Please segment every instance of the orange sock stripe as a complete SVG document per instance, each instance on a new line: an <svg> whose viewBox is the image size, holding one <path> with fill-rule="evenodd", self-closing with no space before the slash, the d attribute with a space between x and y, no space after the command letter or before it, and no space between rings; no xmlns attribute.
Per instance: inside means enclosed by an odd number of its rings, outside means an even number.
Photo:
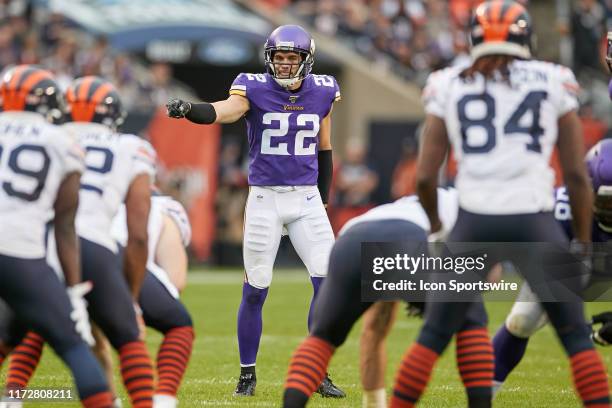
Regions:
<svg viewBox="0 0 612 408"><path fill-rule="evenodd" d="M415 397L419 395L423 390L427 384L427 379L421 380L423 379L417 379L409 376L409 375L403 374L397 381L398 389L402 392L411 395Z"/></svg>
<svg viewBox="0 0 612 408"><path fill-rule="evenodd" d="M163 392L168 395L176 396L177 393L191 355L195 335L192 327L181 327L169 331L166 334L158 352L156 365L158 374L158 383L156 389L157 393Z"/></svg>
<svg viewBox="0 0 612 408"><path fill-rule="evenodd" d="M293 380L298 380L304 383L311 389L315 390L321 382L317 378L316 373L314 376L310 373L303 371L298 368L292 368L289 374Z"/></svg>
<svg viewBox="0 0 612 408"><path fill-rule="evenodd" d="M183 361L187 361L189 357L190 353L191 350L181 350L180 352L176 350L168 349L164 348L164 350L159 352L158 356L158 360L161 359L169 359L173 360L178 359Z"/></svg>
<svg viewBox="0 0 612 408"><path fill-rule="evenodd" d="M403 358L400 368L396 377L393 395L391 402L391 407L413 407L419 399L424 391L429 381L433 367L439 355L432 350L418 343L416 343L408 349Z"/></svg>
<svg viewBox="0 0 612 408"><path fill-rule="evenodd" d="M488 344L489 338L486 336L480 336L476 337L473 337L461 339L457 339L457 345L461 347L470 345L483 343L484 344Z"/></svg>
<svg viewBox="0 0 612 408"><path fill-rule="evenodd" d="M168 344L173 344L182 349L191 348L194 338L193 336L186 336L169 332L165 337L164 341Z"/></svg>
<svg viewBox="0 0 612 408"><path fill-rule="evenodd" d="M25 388L29 382L39 362L44 344L42 338L34 333L29 332L19 345L13 351L9 360L9 364L7 372L7 387L12 389Z"/></svg>
<svg viewBox="0 0 612 408"><path fill-rule="evenodd" d="M327 367L334 351L334 347L330 344L323 340L315 337L309 336L297 348L292 357L289 367L287 377L284 388L293 388L306 395L311 396L324 378Z"/></svg>
<svg viewBox="0 0 612 408"><path fill-rule="evenodd" d="M307 364L303 363L298 360L294 360L291 364L290 370L295 368L308 373L314 377L318 377L322 372L324 374L325 370L323 367L323 369Z"/></svg>
<svg viewBox="0 0 612 408"><path fill-rule="evenodd" d="M81 401L83 406L86 408L108 408L112 407L112 396L110 392L106 391L92 395Z"/></svg>
<svg viewBox="0 0 612 408"><path fill-rule="evenodd" d="M579 395L585 406L592 407L598 405L607 405L609 407L610 398L609 393L609 388L606 371L600 356L594 349L589 349L576 354L570 357L573 378L575 387ZM595 401L589 405L588 401Z"/></svg>
<svg viewBox="0 0 612 408"><path fill-rule="evenodd" d="M416 406L412 403L398 398L394 395L391 400L390 407L393 408L413 408Z"/></svg>
<svg viewBox="0 0 612 408"><path fill-rule="evenodd" d="M325 371L326 368L324 363L322 362L318 362L310 358L303 355L296 355L292 361L293 364L293 362L299 364L300 364L311 367L314 371Z"/></svg>
<svg viewBox="0 0 612 408"><path fill-rule="evenodd" d="M301 354L305 357L310 358L319 364L324 364L325 360L327 360L331 354L322 353L320 350L308 348L305 348L301 350Z"/></svg>
<svg viewBox="0 0 612 408"><path fill-rule="evenodd" d="M494 372L494 361L493 348L487 330L483 328L463 331L457 334L457 340L456 357L458 369L463 383L469 394L471 388L488 388L492 387Z"/></svg>
<svg viewBox="0 0 612 408"><path fill-rule="evenodd" d="M148 408L152 407L152 399L154 391L154 370L145 345L142 341L127 343L119 349L121 372L123 382L128 392L133 407L142 408Z"/></svg>
<svg viewBox="0 0 612 408"><path fill-rule="evenodd" d="M311 395L312 394L311 387L307 386L295 379L290 379L292 380L287 380L287 381L284 388L286 389L289 388L297 389L299 391L307 395Z"/></svg>
<svg viewBox="0 0 612 408"><path fill-rule="evenodd" d="M476 328L474 329L464 330L457 333L457 338L461 339L462 338L469 337L475 335L484 335L488 337L488 331L484 328Z"/></svg>
<svg viewBox="0 0 612 408"><path fill-rule="evenodd" d="M595 367L585 372L580 376L575 376L575 383L577 387L586 386L594 380L605 380L607 377L604 372L600 371L598 367Z"/></svg>

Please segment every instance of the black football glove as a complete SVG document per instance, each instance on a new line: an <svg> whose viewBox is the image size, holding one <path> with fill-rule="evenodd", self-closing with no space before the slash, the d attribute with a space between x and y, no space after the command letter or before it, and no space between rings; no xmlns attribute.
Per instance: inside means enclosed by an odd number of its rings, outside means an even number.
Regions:
<svg viewBox="0 0 612 408"><path fill-rule="evenodd" d="M596 315L592 316L592 324L601 324L602 326L598 329L592 328L591 338L594 343L603 346L609 346L612 342L612 312L606 312Z"/></svg>
<svg viewBox="0 0 612 408"><path fill-rule="evenodd" d="M172 99L166 104L167 112L168 116L172 118L184 118L188 114L191 109L191 103L184 101L180 99Z"/></svg>

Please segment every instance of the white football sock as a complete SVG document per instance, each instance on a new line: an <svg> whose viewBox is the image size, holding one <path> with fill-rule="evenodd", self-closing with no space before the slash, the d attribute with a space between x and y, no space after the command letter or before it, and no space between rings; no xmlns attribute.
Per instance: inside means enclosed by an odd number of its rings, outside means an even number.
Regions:
<svg viewBox="0 0 612 408"><path fill-rule="evenodd" d="M362 408L387 408L386 391L383 387L375 390L367 391L364 390L363 395L362 404Z"/></svg>
<svg viewBox="0 0 612 408"><path fill-rule="evenodd" d="M169 395L161 394L155 394L153 397L153 407L156 408L175 408L178 406L178 402L177 398Z"/></svg>

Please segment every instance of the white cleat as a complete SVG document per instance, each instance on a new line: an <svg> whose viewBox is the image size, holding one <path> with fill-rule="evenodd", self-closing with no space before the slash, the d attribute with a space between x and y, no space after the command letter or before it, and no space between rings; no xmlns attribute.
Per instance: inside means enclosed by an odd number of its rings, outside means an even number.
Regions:
<svg viewBox="0 0 612 408"><path fill-rule="evenodd" d="M153 397L153 408L177 408L178 406L178 402L177 398L169 395L161 394L155 394Z"/></svg>

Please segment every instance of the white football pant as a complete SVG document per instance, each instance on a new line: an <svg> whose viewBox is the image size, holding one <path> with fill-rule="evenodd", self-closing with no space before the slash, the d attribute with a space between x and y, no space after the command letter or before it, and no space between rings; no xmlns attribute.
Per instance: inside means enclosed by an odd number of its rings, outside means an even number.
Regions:
<svg viewBox="0 0 612 408"><path fill-rule="evenodd" d="M243 255L247 282L252 286L262 289L269 287L272 279L274 262L277 254L284 226L295 249L312 277L326 277L329 254L334 242L334 235L325 209L320 196L317 186L287 186L271 187L251 186L246 204L243 243Z"/></svg>

